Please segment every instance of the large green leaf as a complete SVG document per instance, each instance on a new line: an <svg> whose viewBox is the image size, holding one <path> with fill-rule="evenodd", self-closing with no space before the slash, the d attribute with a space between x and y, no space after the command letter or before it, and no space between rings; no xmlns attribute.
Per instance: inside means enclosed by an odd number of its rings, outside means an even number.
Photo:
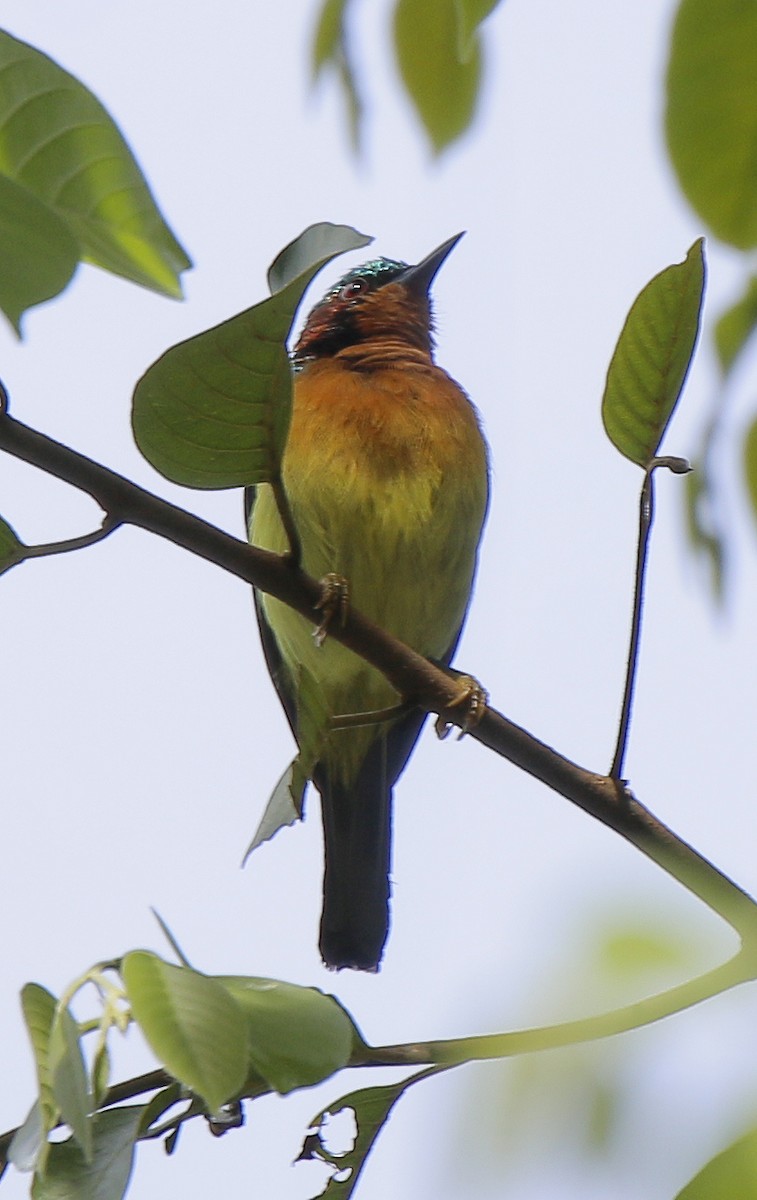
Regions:
<svg viewBox="0 0 757 1200"><path fill-rule="evenodd" d="M757 24L757 5L749 0L682 0L674 23L667 77L666 131L670 155L684 193L696 211L718 237L742 249L757 245Z"/></svg>
<svg viewBox="0 0 757 1200"><path fill-rule="evenodd" d="M482 54L477 33L471 30L465 39L466 56L463 60L459 52L461 29L455 0L398 0L394 16L394 39L399 68L406 89L434 150L437 154L468 130L474 117L479 95L482 69Z"/></svg>
<svg viewBox="0 0 757 1200"><path fill-rule="evenodd" d="M0 273L0 307L19 334L21 316L29 308L56 295L66 287L79 263L80 253L78 242L63 219L51 208L32 193L6 176L0 174L0 259L2 266Z"/></svg>
<svg viewBox="0 0 757 1200"><path fill-rule="evenodd" d="M698 333L704 286L703 239L698 239L690 249L684 262L670 266L652 279L634 301L618 341L609 367L602 405L602 419L609 438L621 453L645 469L656 454L682 389L691 360Z"/></svg>
<svg viewBox="0 0 757 1200"><path fill-rule="evenodd" d="M275 479L288 430L291 405L291 372L285 344L302 294L320 268L335 255L365 245L367 239L349 227L324 224L308 229L278 257L272 269L274 280L282 285L269 299L207 331L170 349L150 367L137 385L133 400L132 421L135 439L143 455L166 478L186 486L202 488L230 488ZM292 278L289 262L297 262L299 273Z"/></svg>
<svg viewBox="0 0 757 1200"><path fill-rule="evenodd" d="M757 1200L757 1128L736 1141L708 1162L702 1169L677 1195L675 1200Z"/></svg>
<svg viewBox="0 0 757 1200"><path fill-rule="evenodd" d="M121 1200L127 1188L133 1163L135 1141L145 1106L127 1106L99 1113L94 1118L93 1151L91 1161L87 1161L79 1145L71 1139L51 1146L45 1176L35 1175L31 1193L33 1200Z"/></svg>
<svg viewBox="0 0 757 1200"><path fill-rule="evenodd" d="M215 977L231 994L244 1012L248 1023L250 1063L253 1069L276 1091L282 1094L319 1083L347 1065L358 1034L348 1014L334 999L318 990L269 979L235 976Z"/></svg>
<svg viewBox="0 0 757 1200"><path fill-rule="evenodd" d="M244 1014L227 989L212 979L186 967L177 967L148 952L135 950L124 957L121 971L134 1017L155 1054L173 1076L203 1098L212 1113L239 1092L246 1077L248 1057L248 1032Z"/></svg>
<svg viewBox="0 0 757 1200"><path fill-rule="evenodd" d="M0 200L0 249L8 276L7 263L12 263L17 280L11 285L6 279L0 289L0 301L15 326L23 309L48 298L64 288L80 258L173 298L182 295L178 276L191 262L165 223L129 147L103 106L80 82L40 51L0 30L0 176L4 177Z"/></svg>

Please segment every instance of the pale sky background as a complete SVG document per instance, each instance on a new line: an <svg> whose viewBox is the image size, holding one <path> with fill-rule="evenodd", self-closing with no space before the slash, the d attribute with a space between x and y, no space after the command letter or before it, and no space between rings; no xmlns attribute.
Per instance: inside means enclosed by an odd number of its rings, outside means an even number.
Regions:
<svg viewBox="0 0 757 1200"><path fill-rule="evenodd" d="M365 160L349 157L335 88L309 92L307 50L315 13L310 0L274 4L4 0L3 27L44 50L89 86L121 125L172 227L196 263L180 305L86 267L60 298L26 317L24 344L0 328L0 368L16 416L241 536L240 495L183 492L164 483L138 455L129 428L131 388L162 350L264 298L266 266L283 245L314 220L345 221L376 237L373 252L416 261L454 232L469 230L436 281L440 361L467 389L482 413L494 460L493 497L474 604L456 662L486 683L496 707L586 767L606 771L612 756L626 652L640 474L610 447L598 414L607 365L628 308L639 289L705 231L678 193L661 144L662 79L673 0L626 6L599 0L508 0L486 25L488 82L476 132L433 164L397 87L387 50L388 4L357 5L356 52L370 109ZM35 979L57 992L91 963L142 946L169 953L148 908L156 906L200 970L274 976L335 992L374 1044L498 1031L600 1010L608 999L584 964L599 930L633 920L694 947L686 969L705 969L730 953L734 940L719 922L623 841L474 742L425 736L396 792L393 926L381 975L327 974L316 951L323 851L315 796L304 827L282 833L241 872L238 865L271 788L293 753L289 731L263 667L248 590L235 579L141 531L123 530L92 550L23 565L0 580L3 613L4 925L0 1011L4 1041L0 1127L18 1124L33 1095L33 1070L17 1003L20 986ZM360 1200L428 1196L441 1200L667 1200L714 1151L757 1119L757 1089L743 1045L753 1043L754 990L748 988L598 1051L535 1059L537 1090L555 1097L518 1154L506 1155L515 1064L471 1066L416 1088L397 1107L357 1188ZM727 607L718 617L683 540L681 480L661 476L636 707L627 770L639 798L747 889L757 888L753 788L756 544L735 472L751 395L735 389L719 457L735 553ZM247 1128L216 1142L198 1121L184 1131L173 1160L156 1144L140 1148L130 1196L307 1199L326 1176L317 1166L292 1166L311 1116L361 1081L347 1074L311 1091L249 1106ZM0 510L27 542L73 536L100 523L91 500L3 456ZM611 1079L614 1063L625 1087L617 1128L603 1157L585 1159L584 1081ZM716 377L706 337L684 401L664 444L668 453L692 454ZM740 261L710 241L709 323L738 288ZM117 1053L117 1079L149 1068L153 1061L133 1035ZM312 298L365 253L337 262L316 281ZM10 1173L1 1185L8 1200L27 1195L28 1179ZM637 995L632 984L614 991L612 1004Z"/></svg>

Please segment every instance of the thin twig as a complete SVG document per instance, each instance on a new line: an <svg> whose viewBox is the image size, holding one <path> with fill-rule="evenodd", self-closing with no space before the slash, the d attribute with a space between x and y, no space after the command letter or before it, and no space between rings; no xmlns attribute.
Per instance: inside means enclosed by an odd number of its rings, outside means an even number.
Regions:
<svg viewBox="0 0 757 1200"><path fill-rule="evenodd" d="M621 781L628 738L638 665L643 604L649 544L654 515L654 471L663 466L679 476L691 472L691 465L686 459L676 456L653 457L646 470L640 496L639 527L632 621L624 696L615 754L609 775L613 779Z"/></svg>
<svg viewBox="0 0 757 1200"><path fill-rule="evenodd" d="M23 559L44 557L77 550L91 546L102 540L119 528L122 522L111 514L106 514L100 528L90 533L52 543L31 545L21 543L23 551Z"/></svg>
<svg viewBox="0 0 757 1200"><path fill-rule="evenodd" d="M653 467L649 467L645 473L640 496L639 526L632 621L623 702L614 757L609 777L621 780L626 751L637 672L641 629L643 601L649 541L654 514L654 494Z"/></svg>

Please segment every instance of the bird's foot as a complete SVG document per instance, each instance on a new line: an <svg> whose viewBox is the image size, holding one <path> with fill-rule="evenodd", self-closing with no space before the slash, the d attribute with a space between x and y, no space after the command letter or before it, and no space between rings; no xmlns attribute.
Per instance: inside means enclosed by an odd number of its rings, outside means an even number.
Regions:
<svg viewBox="0 0 757 1200"><path fill-rule="evenodd" d="M460 674L456 677L459 688L458 695L447 705L447 711L464 708L466 710L460 729L458 740L473 729L479 723L487 706L489 697L487 692L483 687L474 677L464 674ZM438 738L443 739L447 737L453 724L447 720L445 715L440 715L436 721L435 728Z"/></svg>
<svg viewBox="0 0 757 1200"><path fill-rule="evenodd" d="M335 573L329 573L320 580L321 593L315 608L323 614L319 625L313 632L313 637L317 647L321 647L335 618L340 626L344 626L349 609L349 585L346 578Z"/></svg>

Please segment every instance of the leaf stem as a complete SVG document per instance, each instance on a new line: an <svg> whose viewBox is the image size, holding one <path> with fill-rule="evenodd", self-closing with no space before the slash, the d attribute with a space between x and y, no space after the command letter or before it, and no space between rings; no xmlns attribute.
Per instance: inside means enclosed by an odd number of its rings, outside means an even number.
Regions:
<svg viewBox="0 0 757 1200"><path fill-rule="evenodd" d="M654 484L653 477L654 465L650 465L645 472L640 495L638 539L632 620L623 701L613 762L609 773L611 778L621 780L627 745L638 664L644 591L650 534L654 516Z"/></svg>

